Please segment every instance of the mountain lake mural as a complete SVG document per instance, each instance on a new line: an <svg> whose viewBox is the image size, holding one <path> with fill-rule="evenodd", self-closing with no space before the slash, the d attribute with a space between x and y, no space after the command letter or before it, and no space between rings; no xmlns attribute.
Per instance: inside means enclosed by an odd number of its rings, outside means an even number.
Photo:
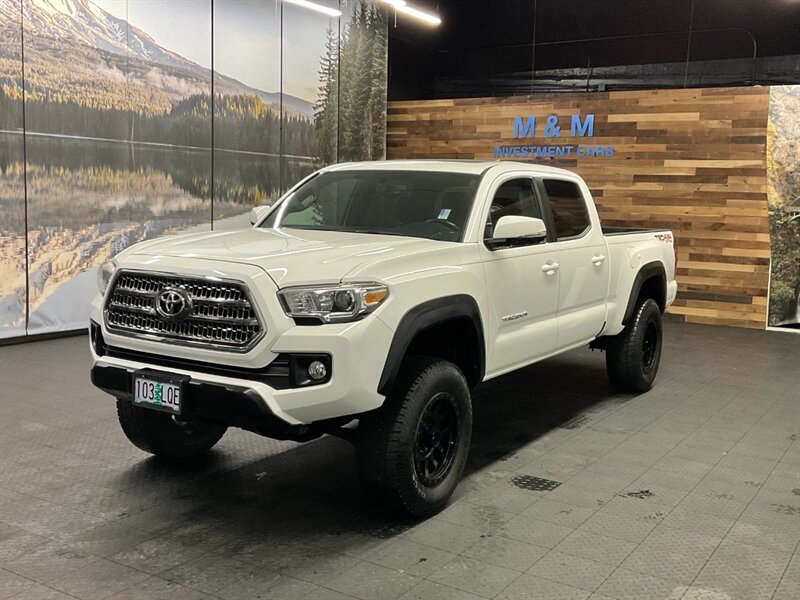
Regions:
<svg viewBox="0 0 800 600"><path fill-rule="evenodd" d="M89 302L96 292L95 267L133 243L156 236L206 229L246 226L250 207L271 202L302 177L326 163L384 158L385 142L387 23L385 14L370 0L320 1L344 13L335 19L276 0L182 0L176 3L145 0L0 0L0 338L86 327Z"/></svg>

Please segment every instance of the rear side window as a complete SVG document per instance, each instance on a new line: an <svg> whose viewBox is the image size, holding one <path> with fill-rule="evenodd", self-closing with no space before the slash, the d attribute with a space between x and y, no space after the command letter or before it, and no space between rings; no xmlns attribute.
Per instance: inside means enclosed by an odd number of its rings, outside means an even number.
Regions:
<svg viewBox="0 0 800 600"><path fill-rule="evenodd" d="M580 236L590 228L590 221L585 202L579 187L574 182L554 179L544 179L543 181L548 197L553 216L556 233L558 240L562 240Z"/></svg>

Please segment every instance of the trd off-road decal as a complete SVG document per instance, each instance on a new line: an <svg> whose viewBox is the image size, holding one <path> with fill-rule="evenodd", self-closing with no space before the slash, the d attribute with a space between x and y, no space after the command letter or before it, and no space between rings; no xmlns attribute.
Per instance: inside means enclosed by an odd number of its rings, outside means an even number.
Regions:
<svg viewBox="0 0 800 600"><path fill-rule="evenodd" d="M662 234L655 234L655 238L665 243L669 243L673 241L673 237L671 233L666 233Z"/></svg>

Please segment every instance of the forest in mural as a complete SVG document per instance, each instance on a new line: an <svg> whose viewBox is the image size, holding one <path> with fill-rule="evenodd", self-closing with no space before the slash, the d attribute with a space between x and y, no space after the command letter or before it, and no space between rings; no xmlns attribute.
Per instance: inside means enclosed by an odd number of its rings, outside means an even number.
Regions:
<svg viewBox="0 0 800 600"><path fill-rule="evenodd" d="M337 32L332 28L326 29L326 49L320 65L320 95L315 107L317 138L320 158L326 162L382 159L385 155L385 133L387 85L387 16L373 5L360 2L351 20L343 30L340 44ZM338 130L338 144L331 143L335 138Z"/></svg>
<svg viewBox="0 0 800 600"><path fill-rule="evenodd" d="M796 117L800 112L800 86L773 86L770 91L767 164L768 176L768 194L771 248L771 270L768 323L772 326L800 328L800 123Z"/></svg>
<svg viewBox="0 0 800 600"><path fill-rule="evenodd" d="M367 0L323 1L344 14L335 19L276 0L187 0L166 3L153 0L0 0L0 337L84 327L94 289L94 268L132 243L155 236L202 229L244 226L250 206L271 202L298 179L323 164L343 160L381 158L384 153L386 93L386 18Z"/></svg>

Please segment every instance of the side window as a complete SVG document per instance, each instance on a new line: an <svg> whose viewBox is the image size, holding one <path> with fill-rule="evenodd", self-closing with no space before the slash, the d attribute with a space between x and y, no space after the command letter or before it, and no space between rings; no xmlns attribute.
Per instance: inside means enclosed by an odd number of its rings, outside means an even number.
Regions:
<svg viewBox="0 0 800 600"><path fill-rule="evenodd" d="M504 182L497 190L491 204L485 234L487 238L492 236L493 227L501 217L510 215L542 218L541 212L534 191L533 180L529 178L519 178Z"/></svg>
<svg viewBox="0 0 800 600"><path fill-rule="evenodd" d="M586 207L585 200L578 185L570 181L551 179L544 179L543 183L547 192L558 240L562 240L580 236L590 228L590 219Z"/></svg>

